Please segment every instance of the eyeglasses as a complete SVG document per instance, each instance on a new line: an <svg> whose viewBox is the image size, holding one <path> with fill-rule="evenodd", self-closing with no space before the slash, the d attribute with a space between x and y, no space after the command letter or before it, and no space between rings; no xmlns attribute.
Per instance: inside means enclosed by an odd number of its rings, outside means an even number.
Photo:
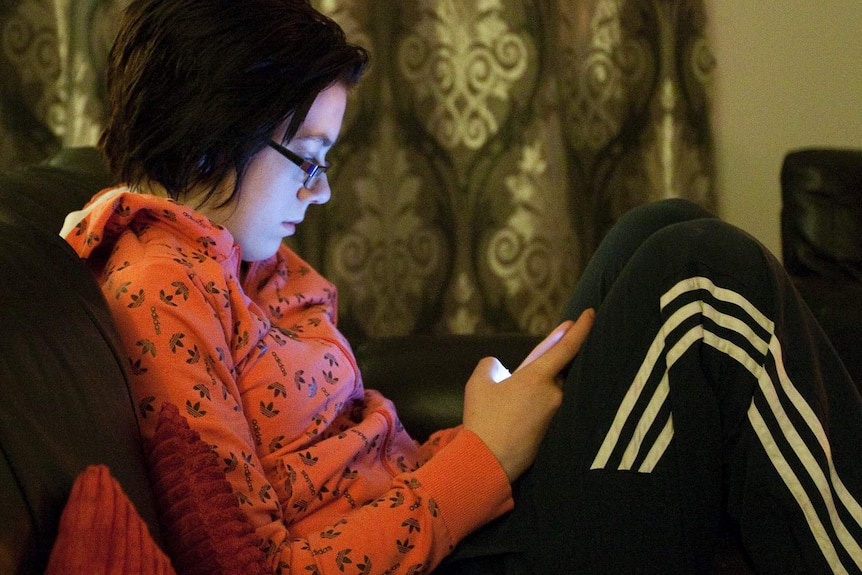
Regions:
<svg viewBox="0 0 862 575"><path fill-rule="evenodd" d="M305 188L311 190L320 176L324 175L327 170L331 167L331 163L319 164L305 159L283 146L273 141L269 141L269 146L276 150L282 155L301 169L306 175L303 184Z"/></svg>

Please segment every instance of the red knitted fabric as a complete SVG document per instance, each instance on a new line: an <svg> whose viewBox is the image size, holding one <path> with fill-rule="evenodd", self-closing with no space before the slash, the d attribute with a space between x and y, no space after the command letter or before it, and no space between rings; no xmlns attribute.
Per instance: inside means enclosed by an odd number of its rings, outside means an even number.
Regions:
<svg viewBox="0 0 862 575"><path fill-rule="evenodd" d="M150 445L149 456L156 497L169 543L169 552L181 575L211 574L216 573L227 575L236 574L250 575L268 573L264 554L260 549L253 529L242 512L215 454L190 427L175 405L165 404L160 412L156 430Z"/></svg>

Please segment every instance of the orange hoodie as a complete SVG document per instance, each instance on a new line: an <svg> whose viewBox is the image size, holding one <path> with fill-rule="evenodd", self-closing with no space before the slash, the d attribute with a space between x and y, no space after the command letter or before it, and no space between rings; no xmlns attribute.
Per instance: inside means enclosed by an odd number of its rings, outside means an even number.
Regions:
<svg viewBox="0 0 862 575"><path fill-rule="evenodd" d="M289 565L291 573L344 573L345 564L363 565L368 573L389 570L394 573L433 569L465 535L512 508L511 490L502 468L478 436L460 428L440 431L421 447L407 435L392 404L375 391L365 390L351 348L336 327L336 289L285 245L271 259L252 263L241 273L241 254L230 233L185 205L120 188L99 193L83 211L70 214L63 232L68 242L87 262L102 287L128 355L132 391L144 439L152 438L158 407L167 402L180 406L190 425L216 452L241 506L263 543L275 572Z"/></svg>

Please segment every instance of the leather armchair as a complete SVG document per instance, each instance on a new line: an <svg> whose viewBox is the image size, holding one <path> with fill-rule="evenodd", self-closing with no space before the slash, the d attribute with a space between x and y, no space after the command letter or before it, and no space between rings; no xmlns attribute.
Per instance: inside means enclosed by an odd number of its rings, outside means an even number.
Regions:
<svg viewBox="0 0 862 575"><path fill-rule="evenodd" d="M806 148L792 151L785 157L780 174L782 198L781 226L783 261L797 288L830 339L858 387L862 388L862 357L859 352L862 341L862 150L844 149Z"/></svg>

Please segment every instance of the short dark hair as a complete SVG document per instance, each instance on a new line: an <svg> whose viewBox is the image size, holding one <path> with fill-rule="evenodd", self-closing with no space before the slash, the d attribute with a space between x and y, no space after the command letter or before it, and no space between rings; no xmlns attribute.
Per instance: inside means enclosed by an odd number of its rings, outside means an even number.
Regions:
<svg viewBox="0 0 862 575"><path fill-rule="evenodd" d="M110 55L107 77L108 117L99 145L116 177L132 186L147 181L160 183L175 200L196 186L210 186L205 202L232 171L237 175L232 196L237 191L250 158L265 146L274 131L283 121L290 119L285 141L293 137L319 93L336 82L353 87L369 63L366 49L348 43L341 27L303 0L135 0L126 10Z"/></svg>

